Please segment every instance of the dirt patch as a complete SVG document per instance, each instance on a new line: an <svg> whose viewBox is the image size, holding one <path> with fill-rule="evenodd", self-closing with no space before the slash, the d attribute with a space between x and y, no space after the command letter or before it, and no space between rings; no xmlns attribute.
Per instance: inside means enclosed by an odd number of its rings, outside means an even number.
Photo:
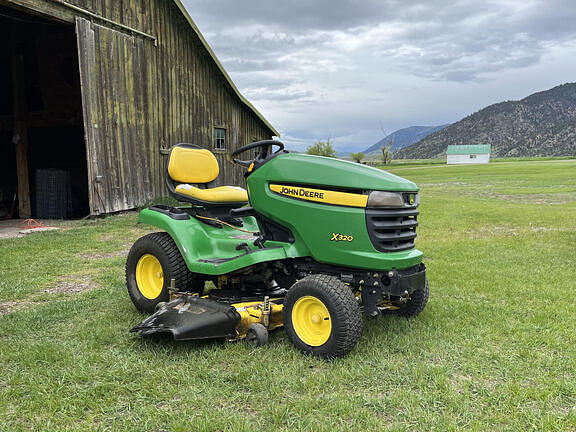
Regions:
<svg viewBox="0 0 576 432"><path fill-rule="evenodd" d="M576 193L572 193L568 192L568 193L535 194L499 194L494 196L499 199L516 203L529 204L537 204L562 205L567 203L576 201Z"/></svg>
<svg viewBox="0 0 576 432"><path fill-rule="evenodd" d="M21 219L12 219L10 220L0 220L0 239L15 238L19 238L29 234L62 229L69 229L62 224L62 221L49 220L40 220L32 222L32 225ZM36 223L40 224L39 227L35 227Z"/></svg>
<svg viewBox="0 0 576 432"><path fill-rule="evenodd" d="M54 286L44 290L40 293L53 294L71 294L85 292L97 288L99 285L94 281L89 274L76 274L68 276L61 277Z"/></svg>
<svg viewBox="0 0 576 432"><path fill-rule="evenodd" d="M113 235L109 234L104 234L100 236L100 240L104 242L107 242L113 240L115 237Z"/></svg>
<svg viewBox="0 0 576 432"><path fill-rule="evenodd" d="M5 221L11 224L0 224L0 239L19 238L31 234L42 232L59 230L61 228L55 227L49 227L49 226L38 228L28 229L30 228L24 228L18 225L14 225L13 221Z"/></svg>
<svg viewBox="0 0 576 432"><path fill-rule="evenodd" d="M469 183L461 182L447 182L443 183L422 183L418 185L421 187L442 187L449 186L447 187L454 186L467 186L468 184Z"/></svg>
<svg viewBox="0 0 576 432"><path fill-rule="evenodd" d="M499 237L514 236L519 236L518 230L512 227L502 226L486 225L475 229L470 229L466 231L468 235L471 239L482 239L491 237L495 236Z"/></svg>
<svg viewBox="0 0 576 432"><path fill-rule="evenodd" d="M102 242L106 242L115 241L119 239L130 241L130 245L127 247L130 247L138 238L151 233L158 232L159 230L158 228L146 225L138 224L137 226L129 229L121 233L115 234L106 233L101 235L99 238Z"/></svg>
<svg viewBox="0 0 576 432"><path fill-rule="evenodd" d="M459 394L463 394L469 386L471 381L471 377L461 374L457 373L453 373L448 377L448 381L451 387L455 392Z"/></svg>
<svg viewBox="0 0 576 432"><path fill-rule="evenodd" d="M77 255L84 259L91 261L111 258L124 257L128 256L129 249L122 249L122 250L106 253L92 253L90 254L86 253L82 253Z"/></svg>
<svg viewBox="0 0 576 432"><path fill-rule="evenodd" d="M24 236L19 233L21 229L19 227L15 226L9 226L3 225L5 226L0 227L0 239L16 238Z"/></svg>
<svg viewBox="0 0 576 432"><path fill-rule="evenodd" d="M24 300L16 301L0 302L0 316L15 312L21 310L30 306L39 303L34 301Z"/></svg>
<svg viewBox="0 0 576 432"><path fill-rule="evenodd" d="M4 302L0 302L0 316L16 312L49 300L45 298L41 299L44 294L54 295L63 294L76 294L92 290L98 288L99 284L94 281L90 274L80 273L62 277L52 286L28 297L24 299Z"/></svg>
<svg viewBox="0 0 576 432"><path fill-rule="evenodd" d="M534 233L541 232L559 231L559 228L555 228L540 226L535 226L531 224L530 225L530 231Z"/></svg>
<svg viewBox="0 0 576 432"><path fill-rule="evenodd" d="M136 228L132 228L129 232L135 236L140 236L152 233L160 231L159 230L159 229L155 227L147 225L143 225L139 224Z"/></svg>

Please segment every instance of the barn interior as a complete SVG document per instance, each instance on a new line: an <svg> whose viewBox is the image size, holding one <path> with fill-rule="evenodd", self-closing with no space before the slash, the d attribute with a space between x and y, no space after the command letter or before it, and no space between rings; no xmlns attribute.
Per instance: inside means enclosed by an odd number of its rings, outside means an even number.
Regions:
<svg viewBox="0 0 576 432"><path fill-rule="evenodd" d="M0 219L33 218L65 219L82 217L90 213L88 191L86 149L83 124L81 90L79 77L78 56L74 27L0 5Z"/></svg>

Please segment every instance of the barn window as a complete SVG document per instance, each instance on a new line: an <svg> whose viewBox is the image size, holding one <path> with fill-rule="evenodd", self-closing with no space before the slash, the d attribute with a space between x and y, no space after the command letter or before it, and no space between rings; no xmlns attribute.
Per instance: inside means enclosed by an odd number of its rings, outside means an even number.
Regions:
<svg viewBox="0 0 576 432"><path fill-rule="evenodd" d="M214 150L217 150L222 151L226 149L226 129L222 128L214 128Z"/></svg>
<svg viewBox="0 0 576 432"><path fill-rule="evenodd" d="M471 154L469 155L470 159L476 159L477 157L477 155L473 154Z"/></svg>

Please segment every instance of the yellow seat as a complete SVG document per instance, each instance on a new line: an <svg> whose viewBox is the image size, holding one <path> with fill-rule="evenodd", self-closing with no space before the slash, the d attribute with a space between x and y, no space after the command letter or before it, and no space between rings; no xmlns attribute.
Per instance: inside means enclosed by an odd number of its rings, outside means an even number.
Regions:
<svg viewBox="0 0 576 432"><path fill-rule="evenodd" d="M210 151L191 144L179 144L171 148L167 166L167 184L170 191L177 199L201 205L240 207L248 202L248 194L244 188L233 186L222 186L210 188L206 185L215 180L219 174L219 167L217 159ZM195 184L205 187L192 186Z"/></svg>
<svg viewBox="0 0 576 432"><path fill-rule="evenodd" d="M206 189L202 189L186 184L179 184L175 189L177 193L205 202L229 202L240 203L248 201L248 195L246 190L240 187L230 186L223 186Z"/></svg>

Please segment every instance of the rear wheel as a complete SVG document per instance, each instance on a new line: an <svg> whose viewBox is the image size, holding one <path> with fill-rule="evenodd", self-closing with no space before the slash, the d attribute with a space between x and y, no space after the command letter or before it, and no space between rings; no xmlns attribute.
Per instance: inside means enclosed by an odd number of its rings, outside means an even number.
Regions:
<svg viewBox="0 0 576 432"><path fill-rule="evenodd" d="M362 328L362 315L357 301L350 288L335 277L323 275L312 275L304 278L295 283L289 290L284 300L283 317L286 331L293 344L304 353L328 359L345 356L354 348L360 336Z"/></svg>
<svg viewBox="0 0 576 432"><path fill-rule="evenodd" d="M176 289L181 290L199 290L195 275L189 271L177 246L169 234L164 232L148 234L136 241L129 252L126 265L126 274L127 288L131 299L137 309L146 312L153 312L158 304L169 300L169 291L170 281L174 278Z"/></svg>

